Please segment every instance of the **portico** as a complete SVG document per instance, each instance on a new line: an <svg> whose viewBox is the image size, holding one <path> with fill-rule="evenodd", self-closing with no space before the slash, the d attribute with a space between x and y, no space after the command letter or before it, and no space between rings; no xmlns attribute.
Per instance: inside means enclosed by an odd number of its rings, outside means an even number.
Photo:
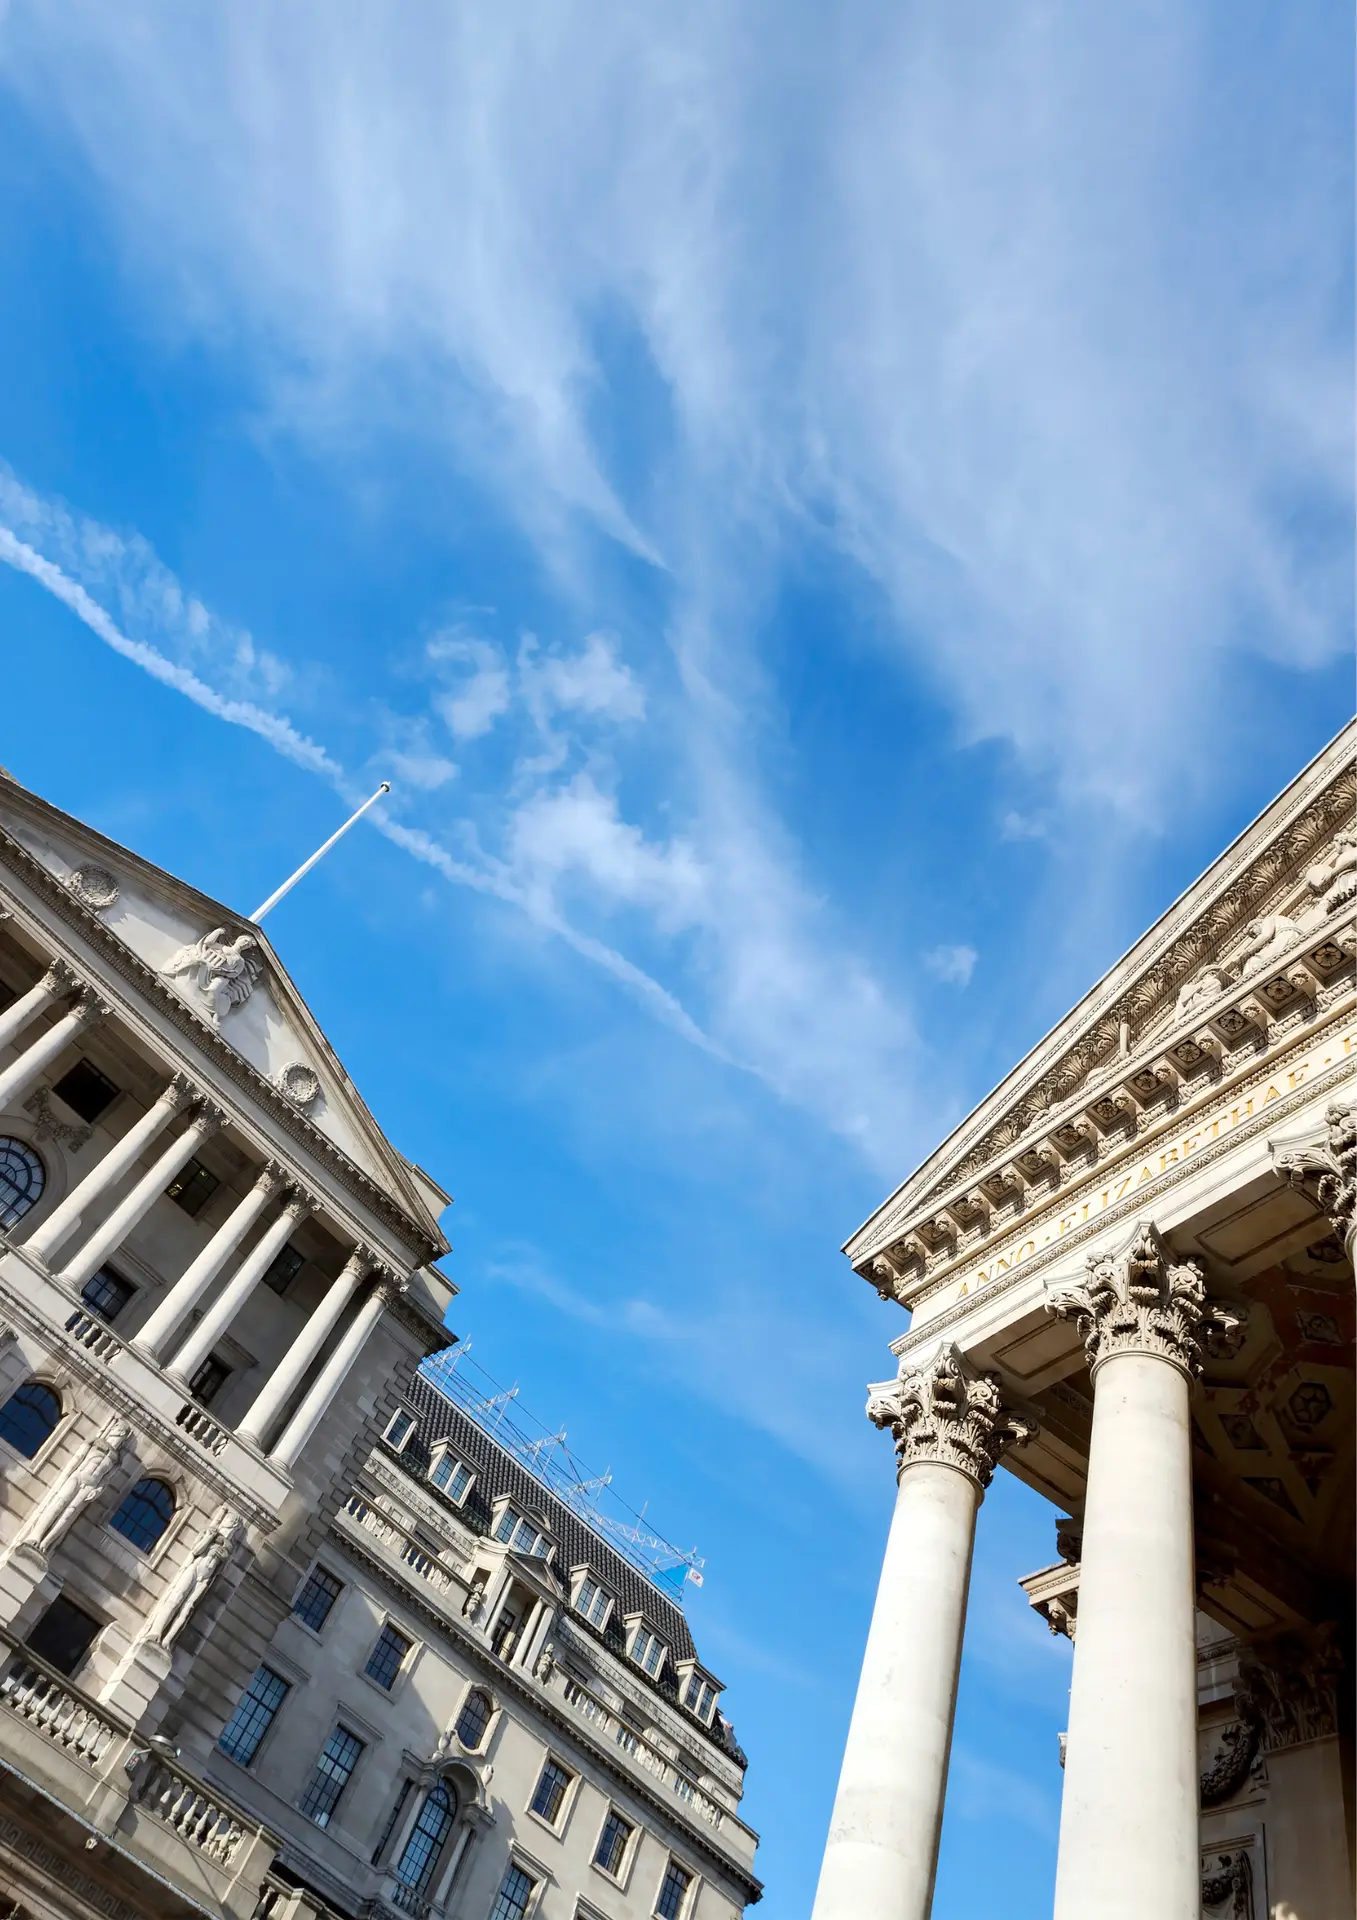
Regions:
<svg viewBox="0 0 1357 1920"><path fill-rule="evenodd" d="M1053 1502L1061 1561L1023 1581L1036 1607L1075 1641L1054 1906L1055 1920L1176 1920L1350 1911L1352 1739L1340 1707L1351 1690L1353 1595L1353 1217L1357 1188L1354 729L1327 750L846 1245L856 1271L913 1317L896 1341L897 1378L869 1393L868 1416L897 1439L896 1504L814 1910L814 1920L925 1920L931 1909L973 1530L991 1471L1001 1463ZM1305 1700L1288 1718L1288 1689Z"/></svg>

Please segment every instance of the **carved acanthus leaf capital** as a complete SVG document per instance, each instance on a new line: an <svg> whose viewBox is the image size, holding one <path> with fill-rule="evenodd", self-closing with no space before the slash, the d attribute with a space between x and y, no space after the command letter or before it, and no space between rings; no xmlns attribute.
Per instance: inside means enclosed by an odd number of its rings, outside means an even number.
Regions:
<svg viewBox="0 0 1357 1920"><path fill-rule="evenodd" d="M911 1369L905 1362L896 1380L870 1388L866 1411L870 1421L893 1434L900 1472L919 1461L950 1465L968 1474L984 1491L1006 1447L1031 1439L1037 1431L1034 1422L1004 1406L998 1375L976 1371L953 1344L949 1343L923 1368Z"/></svg>
<svg viewBox="0 0 1357 1920"><path fill-rule="evenodd" d="M1273 1148L1273 1163L1278 1174L1294 1186L1301 1187L1313 1180L1315 1195L1345 1245L1350 1245L1357 1230L1357 1104L1337 1101L1329 1106L1325 1118L1325 1132L1321 1139L1292 1146Z"/></svg>
<svg viewBox="0 0 1357 1920"><path fill-rule="evenodd" d="M72 967L61 958L54 958L48 966L38 985L54 996L68 996L80 991L85 984Z"/></svg>
<svg viewBox="0 0 1357 1920"><path fill-rule="evenodd" d="M1243 1324L1240 1311L1222 1302L1207 1303L1204 1277L1196 1262L1175 1260L1151 1222L1139 1227L1129 1247L1119 1255L1098 1252L1087 1257L1085 1280L1072 1286L1056 1286L1048 1291L1045 1304L1049 1313L1076 1321L1091 1368L1115 1354L1134 1351L1167 1359L1192 1377L1200 1376L1205 1353L1218 1351Z"/></svg>

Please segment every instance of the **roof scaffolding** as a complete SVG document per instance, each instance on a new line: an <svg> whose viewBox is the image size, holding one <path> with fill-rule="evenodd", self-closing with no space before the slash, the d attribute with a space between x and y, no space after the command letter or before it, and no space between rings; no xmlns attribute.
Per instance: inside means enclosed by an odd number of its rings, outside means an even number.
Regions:
<svg viewBox="0 0 1357 1920"><path fill-rule="evenodd" d="M645 1524L645 1507L637 1514L613 1490L611 1469L596 1475L568 1448L565 1428L554 1434L518 1403L518 1384L506 1389L468 1356L472 1342L467 1339L425 1360L419 1371L429 1384L470 1418L670 1600L681 1604L686 1582L702 1586L705 1560L694 1551L683 1552Z"/></svg>

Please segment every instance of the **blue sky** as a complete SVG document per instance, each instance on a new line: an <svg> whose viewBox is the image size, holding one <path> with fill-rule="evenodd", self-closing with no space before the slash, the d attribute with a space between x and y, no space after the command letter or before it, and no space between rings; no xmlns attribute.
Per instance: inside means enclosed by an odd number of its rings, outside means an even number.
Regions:
<svg viewBox="0 0 1357 1920"><path fill-rule="evenodd" d="M457 6L9 4L0 24L0 659L0 760L32 787L247 913L384 776L393 799L272 916L269 931L391 1137L452 1188L459 1330L476 1356L708 1567L689 1611L744 1742L769 1920L807 1914L892 1496L889 1449L860 1413L900 1319L847 1271L840 1240L1347 718L1351 704L1351 18L1338 4L948 5ZM939 1920L1049 1912L1068 1652L1029 1613L1013 1579L1052 1558L1051 1512L1002 1475L984 1505L937 1906Z"/></svg>

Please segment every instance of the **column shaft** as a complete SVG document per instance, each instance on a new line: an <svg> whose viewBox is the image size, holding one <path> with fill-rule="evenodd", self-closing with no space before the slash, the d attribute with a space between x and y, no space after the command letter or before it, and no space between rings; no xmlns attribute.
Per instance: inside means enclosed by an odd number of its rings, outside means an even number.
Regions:
<svg viewBox="0 0 1357 1920"><path fill-rule="evenodd" d="M944 1801L979 1488L971 1476L949 1465L922 1460L906 1466L902 1473L811 1920L927 1920L931 1905Z"/></svg>
<svg viewBox="0 0 1357 1920"><path fill-rule="evenodd" d="M188 1085L176 1076L142 1117L113 1146L27 1239L27 1250L48 1259L76 1228L86 1208L130 1169L189 1096Z"/></svg>
<svg viewBox="0 0 1357 1920"><path fill-rule="evenodd" d="M7 1045L41 1012L64 992L69 992L76 983L63 964L59 963L48 970L38 982L0 1014L0 1047Z"/></svg>
<svg viewBox="0 0 1357 1920"><path fill-rule="evenodd" d="M95 1002L85 1001L69 1011L14 1060L0 1075L0 1109L16 1105L47 1067L79 1033L101 1015L102 1010Z"/></svg>
<svg viewBox="0 0 1357 1920"><path fill-rule="evenodd" d="M270 1452L269 1457L286 1468L293 1465L332 1401L391 1297L384 1282L375 1287L364 1302L333 1353Z"/></svg>
<svg viewBox="0 0 1357 1920"><path fill-rule="evenodd" d="M1055 1920L1197 1920L1200 1913L1197 1717L1189 1382L1181 1368L1167 1359L1132 1350L1112 1353L1097 1365L1080 1580L1078 1628L1071 1697L1055 1900Z"/></svg>
<svg viewBox="0 0 1357 1920"><path fill-rule="evenodd" d="M266 1167L246 1194L164 1298L135 1337L132 1343L152 1360L158 1360L187 1316L197 1305L280 1185L280 1178L271 1167Z"/></svg>
<svg viewBox="0 0 1357 1920"><path fill-rule="evenodd" d="M196 1115L182 1134L166 1147L149 1170L61 1270L58 1277L71 1289L78 1290L134 1229L201 1144L220 1125L220 1116L210 1108Z"/></svg>
<svg viewBox="0 0 1357 1920"><path fill-rule="evenodd" d="M261 1445L270 1426L278 1417L337 1322L352 1295L373 1264L369 1254L357 1248L304 1325L236 1429L240 1437Z"/></svg>
<svg viewBox="0 0 1357 1920"><path fill-rule="evenodd" d="M295 1200L289 1203L267 1229L174 1357L170 1367L174 1376L187 1383L237 1316L252 1292L300 1222L310 1210L309 1203Z"/></svg>

